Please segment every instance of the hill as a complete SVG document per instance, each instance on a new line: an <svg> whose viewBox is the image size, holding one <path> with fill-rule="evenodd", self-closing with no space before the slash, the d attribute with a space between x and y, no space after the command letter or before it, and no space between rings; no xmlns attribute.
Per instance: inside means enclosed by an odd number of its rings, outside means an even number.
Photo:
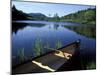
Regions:
<svg viewBox="0 0 100 75"><path fill-rule="evenodd" d="M61 16L61 21L65 21L74 22L80 23L91 24L95 24L96 22L96 8L92 8L94 9L89 9L83 10L73 13L66 15L62 17Z"/></svg>
<svg viewBox="0 0 100 75"><path fill-rule="evenodd" d="M12 10L12 20L46 20L47 18L44 14L38 13L24 13L23 11L19 10L14 6L16 5L13 5Z"/></svg>
<svg viewBox="0 0 100 75"><path fill-rule="evenodd" d="M30 16L35 20L46 20L47 17L43 14L41 13L29 13L29 17Z"/></svg>
<svg viewBox="0 0 100 75"><path fill-rule="evenodd" d="M25 20L32 19L32 17L20 10L17 10L15 6L16 5L13 5L12 10L12 20Z"/></svg>

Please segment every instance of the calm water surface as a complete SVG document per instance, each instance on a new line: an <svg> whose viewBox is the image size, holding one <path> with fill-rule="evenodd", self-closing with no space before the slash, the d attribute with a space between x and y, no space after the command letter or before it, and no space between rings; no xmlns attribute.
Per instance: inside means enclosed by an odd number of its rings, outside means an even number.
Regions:
<svg viewBox="0 0 100 75"><path fill-rule="evenodd" d="M16 21L18 22L13 22L12 25L12 55L13 63L14 65L19 63L18 60L18 56L19 50L24 49L24 54L26 58L26 60L31 59L29 58L33 57L31 58L36 57L34 48L35 42L38 39L40 39L42 43L42 45L43 47L47 45L48 44L50 48L54 48L57 46L55 46L58 40L59 41L60 41L62 45L63 46L68 44L78 39L81 39L80 56L81 54L86 60L87 61L88 59L88 62L96 62L96 34L95 27L91 25L84 25L76 23L64 22L54 22L38 21ZM41 52L41 54L43 54L51 50L42 49Z"/></svg>

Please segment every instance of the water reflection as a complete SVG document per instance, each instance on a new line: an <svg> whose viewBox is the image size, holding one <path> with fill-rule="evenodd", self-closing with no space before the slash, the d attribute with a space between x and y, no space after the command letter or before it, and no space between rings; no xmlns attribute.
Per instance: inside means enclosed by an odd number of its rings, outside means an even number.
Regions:
<svg viewBox="0 0 100 75"><path fill-rule="evenodd" d="M28 25L25 23L14 23L13 21L12 26L12 32L14 32L16 34L18 31L19 30L24 28Z"/></svg>
<svg viewBox="0 0 100 75"><path fill-rule="evenodd" d="M57 30L58 30L59 26L59 24L54 24L54 29Z"/></svg>
<svg viewBox="0 0 100 75"><path fill-rule="evenodd" d="M27 24L30 26L40 28L45 26L45 24L37 23L29 23L31 24Z"/></svg>
<svg viewBox="0 0 100 75"><path fill-rule="evenodd" d="M22 30L23 29L27 26L35 27L40 28L45 26L45 24L35 23L30 24L32 23L25 23L13 22L12 25L12 32L14 32L16 34L18 30Z"/></svg>
<svg viewBox="0 0 100 75"><path fill-rule="evenodd" d="M96 38L96 27L94 26L95 27L91 26L62 26L68 29L72 30L81 35L83 35L87 37L94 38Z"/></svg>

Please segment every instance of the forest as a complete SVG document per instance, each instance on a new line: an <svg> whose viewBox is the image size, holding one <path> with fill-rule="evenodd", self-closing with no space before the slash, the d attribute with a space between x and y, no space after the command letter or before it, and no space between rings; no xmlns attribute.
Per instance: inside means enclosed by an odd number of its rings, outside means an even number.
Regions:
<svg viewBox="0 0 100 75"><path fill-rule="evenodd" d="M82 23L91 24L95 24L96 20L96 9L95 8L93 9L82 10L75 13L72 13L68 15L66 15L62 17L61 18L62 21L66 21L75 22Z"/></svg>

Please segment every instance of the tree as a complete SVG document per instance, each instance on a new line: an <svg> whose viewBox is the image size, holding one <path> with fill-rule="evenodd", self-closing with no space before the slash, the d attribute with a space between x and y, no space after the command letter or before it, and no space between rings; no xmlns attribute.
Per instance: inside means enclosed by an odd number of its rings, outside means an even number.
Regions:
<svg viewBox="0 0 100 75"><path fill-rule="evenodd" d="M55 16L53 17L54 21L59 21L60 19L57 13L53 15Z"/></svg>

